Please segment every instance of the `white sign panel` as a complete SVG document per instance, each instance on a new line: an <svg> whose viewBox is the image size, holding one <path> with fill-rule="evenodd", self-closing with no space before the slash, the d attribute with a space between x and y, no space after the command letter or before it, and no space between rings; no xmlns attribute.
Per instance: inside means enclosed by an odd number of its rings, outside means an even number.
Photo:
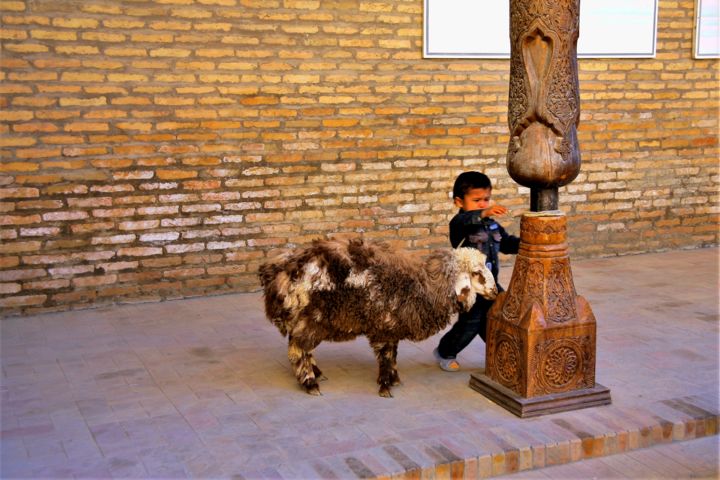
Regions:
<svg viewBox="0 0 720 480"><path fill-rule="evenodd" d="M429 58L510 58L509 29L509 0L425 0L424 21L424 57ZM654 57L656 49L657 14L658 0L581 0L580 33L578 44L578 57ZM716 3L720 0L710 0Z"/></svg>
<svg viewBox="0 0 720 480"><path fill-rule="evenodd" d="M695 58L716 58L720 57L720 0L698 0L696 4L696 14L695 37L694 54Z"/></svg>

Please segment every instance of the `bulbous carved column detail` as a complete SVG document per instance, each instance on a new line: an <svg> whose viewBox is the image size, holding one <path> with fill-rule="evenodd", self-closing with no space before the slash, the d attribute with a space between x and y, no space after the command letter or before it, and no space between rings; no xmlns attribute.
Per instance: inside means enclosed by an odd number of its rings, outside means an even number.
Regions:
<svg viewBox="0 0 720 480"><path fill-rule="evenodd" d="M531 211L555 210L558 206L558 187L568 184L579 174L580 156L577 137L577 128L579 120L579 91L576 47L579 31L579 0L516 0L510 2L510 21L511 60L508 117L510 132L507 159L507 167L510 175L518 183L531 189Z"/></svg>

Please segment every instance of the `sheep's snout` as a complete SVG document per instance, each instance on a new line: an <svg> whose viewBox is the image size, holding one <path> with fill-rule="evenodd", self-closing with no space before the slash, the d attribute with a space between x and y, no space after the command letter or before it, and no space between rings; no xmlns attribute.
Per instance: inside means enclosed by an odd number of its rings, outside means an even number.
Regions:
<svg viewBox="0 0 720 480"><path fill-rule="evenodd" d="M481 296L489 300L494 300L497 296L498 292L496 283L491 273L487 270L484 272L481 271L475 272L471 275L471 282L474 289Z"/></svg>
<svg viewBox="0 0 720 480"><path fill-rule="evenodd" d="M490 272L486 270L471 273L467 272L460 272L457 277L455 284L455 290L457 301L460 306L461 310L469 311L475 303L478 295L489 300L494 300L498 293L496 284L494 278Z"/></svg>

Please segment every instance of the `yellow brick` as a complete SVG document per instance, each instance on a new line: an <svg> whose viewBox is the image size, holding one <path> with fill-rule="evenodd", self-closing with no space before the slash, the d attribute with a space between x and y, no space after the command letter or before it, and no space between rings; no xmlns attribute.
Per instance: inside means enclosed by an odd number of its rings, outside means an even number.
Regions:
<svg viewBox="0 0 720 480"><path fill-rule="evenodd" d="M192 52L186 49L170 48L161 48L155 49L149 51L151 57L170 57L181 58L189 56Z"/></svg>
<svg viewBox="0 0 720 480"><path fill-rule="evenodd" d="M36 171L39 169L39 165L35 163L21 162L0 162L0 171L5 172L27 172Z"/></svg>
<svg viewBox="0 0 720 480"><path fill-rule="evenodd" d="M212 22L214 23L193 23L193 29L201 31L222 31L227 32L231 30L233 25L229 23L218 23ZM233 1L235 0L228 0Z"/></svg>
<svg viewBox="0 0 720 480"><path fill-rule="evenodd" d="M0 121L24 121L31 120L34 116L33 111L23 111L1 110L0 108Z"/></svg>
<svg viewBox="0 0 720 480"><path fill-rule="evenodd" d="M304 9L313 10L318 9L320 5L320 1L295 0L283 0L283 8L294 9Z"/></svg>
<svg viewBox="0 0 720 480"><path fill-rule="evenodd" d="M160 21L150 23L150 28L154 30L189 30L192 28L192 24L187 22L178 22Z"/></svg>
<svg viewBox="0 0 720 480"><path fill-rule="evenodd" d="M57 73L53 72L41 72L19 73L11 72L8 77L10 80L17 81L52 81L57 79Z"/></svg>
<svg viewBox="0 0 720 480"><path fill-rule="evenodd" d="M122 14L122 9L118 6L114 5L100 4L88 4L82 6L81 9L83 12L101 14Z"/></svg>
<svg viewBox="0 0 720 480"><path fill-rule="evenodd" d="M107 77L108 81L115 82L144 82L148 81L148 77L146 75L138 74L108 74Z"/></svg>
<svg viewBox="0 0 720 480"><path fill-rule="evenodd" d="M186 129L197 128L198 125L197 122L159 122L156 128L159 130L173 130Z"/></svg>
<svg viewBox="0 0 720 480"><path fill-rule="evenodd" d="M53 26L56 26L66 28L80 29L85 28L92 29L97 28L99 24L98 20L87 18L55 18L52 22Z"/></svg>
<svg viewBox="0 0 720 480"><path fill-rule="evenodd" d="M182 179L193 178L197 177L197 171L169 170L158 170L156 173L157 177L162 180L171 180Z"/></svg>
<svg viewBox="0 0 720 480"><path fill-rule="evenodd" d="M60 98L60 106L98 106L107 104L107 98L103 96L99 97L91 98Z"/></svg>
<svg viewBox="0 0 720 480"><path fill-rule="evenodd" d="M359 10L366 12L391 12L393 9L393 3L367 2L361 2Z"/></svg>
<svg viewBox="0 0 720 480"><path fill-rule="evenodd" d="M168 43L172 42L174 37L173 34L161 33L131 33L131 40L134 42L140 42L163 43Z"/></svg>
<svg viewBox="0 0 720 480"><path fill-rule="evenodd" d="M292 83L319 83L320 79L320 75L285 75L283 78L283 82Z"/></svg>
<svg viewBox="0 0 720 480"><path fill-rule="evenodd" d="M54 49L59 53L67 54L72 55L90 55L99 54L99 50L97 47L86 45L71 45L67 46L58 46Z"/></svg>
<svg viewBox="0 0 720 480"><path fill-rule="evenodd" d="M410 40L386 40L380 39L378 42L379 46L383 48L394 49L404 49L411 48L412 44Z"/></svg>
<svg viewBox="0 0 720 480"><path fill-rule="evenodd" d="M35 39L48 40L73 41L77 39L77 35L75 32L59 31L33 30L30 31L31 37Z"/></svg>
<svg viewBox="0 0 720 480"><path fill-rule="evenodd" d="M240 81L240 77L237 75L199 75L199 81L206 83L237 83Z"/></svg>
<svg viewBox="0 0 720 480"><path fill-rule="evenodd" d="M103 21L103 25L108 28L115 28L124 30L135 29L144 27L145 23L143 21L137 20L110 19L109 19Z"/></svg>
<svg viewBox="0 0 720 480"><path fill-rule="evenodd" d="M104 50L104 54L111 56L147 56L147 53L145 49L136 47L135 48L121 47L110 47Z"/></svg>
<svg viewBox="0 0 720 480"><path fill-rule="evenodd" d="M3 23L7 25L39 25L46 26L50 25L50 19L46 17L25 15L17 16L6 15L2 17Z"/></svg>
<svg viewBox="0 0 720 480"><path fill-rule="evenodd" d="M45 45L33 44L26 44L28 43L20 44L14 44L6 43L3 47L4 49L12 52L23 53L39 53L48 52L49 48Z"/></svg>
<svg viewBox="0 0 720 480"><path fill-rule="evenodd" d="M0 29L0 39L7 40L22 40L27 39L27 32L23 30L7 29Z"/></svg>
<svg viewBox="0 0 720 480"><path fill-rule="evenodd" d="M0 147L25 147L34 145L37 141L31 137L22 137L0 136Z"/></svg>
<svg viewBox="0 0 720 480"><path fill-rule="evenodd" d="M15 97L12 102L13 106L27 106L42 107L46 107L57 104L57 99L44 97Z"/></svg>
<svg viewBox="0 0 720 480"><path fill-rule="evenodd" d="M198 0L198 3L205 5L210 5L231 6L235 6L236 4L236 0ZM268 7L271 8L273 7Z"/></svg>
<svg viewBox="0 0 720 480"><path fill-rule="evenodd" d="M241 35L227 35L222 38L222 43L232 44L247 45L260 45L260 40L256 37Z"/></svg>
<svg viewBox="0 0 720 480"><path fill-rule="evenodd" d="M153 123L143 122L119 122L115 125L119 128L125 130L131 130L148 131L152 130Z"/></svg>
<svg viewBox="0 0 720 480"><path fill-rule="evenodd" d="M212 16L212 12L208 10L192 9L172 9L170 13L172 17L186 18L199 19L209 18Z"/></svg>
<svg viewBox="0 0 720 480"><path fill-rule="evenodd" d="M125 35L117 33L93 32L84 32L80 35L83 40L105 42L124 42L126 39Z"/></svg>
<svg viewBox="0 0 720 480"><path fill-rule="evenodd" d="M159 74L154 76L154 80L157 82L168 83L193 83L195 80L195 76L191 74L186 75L164 74Z"/></svg>
<svg viewBox="0 0 720 480"><path fill-rule="evenodd" d="M66 124L64 128L66 132L67 131L71 132L94 131L105 131L109 130L109 126L107 123L91 122L71 122L73 123Z"/></svg>
<svg viewBox="0 0 720 480"><path fill-rule="evenodd" d="M196 55L202 57L209 57L213 58L224 57L233 57L235 54L235 49L226 48L224 49L200 49L196 50Z"/></svg>
<svg viewBox="0 0 720 480"><path fill-rule="evenodd" d="M17 1L9 1L3 0L0 4L0 11L13 11L22 12L26 10L25 2Z"/></svg>
<svg viewBox="0 0 720 480"><path fill-rule="evenodd" d="M61 77L61 81L68 82L103 82L106 77L102 74L83 72L64 72Z"/></svg>

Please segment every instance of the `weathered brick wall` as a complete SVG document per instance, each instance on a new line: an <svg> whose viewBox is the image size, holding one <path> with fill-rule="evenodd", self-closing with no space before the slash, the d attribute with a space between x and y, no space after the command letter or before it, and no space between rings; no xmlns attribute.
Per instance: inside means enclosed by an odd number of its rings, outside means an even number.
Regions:
<svg viewBox="0 0 720 480"><path fill-rule="evenodd" d="M0 115L0 310L9 314L258 288L254 275L258 264L275 250L338 232L390 239L417 250L446 243L446 223L453 210L447 194L455 175L465 169L483 170L496 180L495 197L519 214L528 203L527 192L509 180L504 165L507 138L506 111L508 64L506 60L422 60L422 1L214 0L103 1L39 0L2 0ZM582 98L581 143L584 164L578 180L562 190L561 206L569 215L573 256L598 256L717 244L718 61L692 59L693 1L661 1L657 59L580 60ZM503 219L517 233L517 220Z"/></svg>

